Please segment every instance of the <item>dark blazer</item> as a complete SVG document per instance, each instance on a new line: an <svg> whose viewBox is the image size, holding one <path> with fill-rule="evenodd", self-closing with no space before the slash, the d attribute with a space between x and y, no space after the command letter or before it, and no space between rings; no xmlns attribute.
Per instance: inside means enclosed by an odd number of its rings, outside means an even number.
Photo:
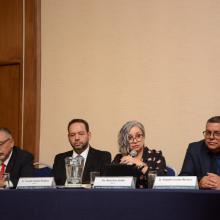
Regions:
<svg viewBox="0 0 220 220"><path fill-rule="evenodd" d="M6 168L6 173L10 173L10 178L15 188L17 185L18 181L20 177L32 177L33 175L34 170L33 163L33 155L30 153L26 151L14 146L13 148L11 157Z"/></svg>
<svg viewBox="0 0 220 220"><path fill-rule="evenodd" d="M111 156L110 152L97 150L91 147L90 146L86 161L83 173L82 182L83 183L89 183L90 181L90 172L93 171L98 171L102 174L104 170L104 166L111 163ZM65 162L65 158L67 157L71 157L73 153L73 151L69 151L57 155L55 156L53 168L53 172L56 184L59 185L64 185L66 180Z"/></svg>
<svg viewBox="0 0 220 220"><path fill-rule="evenodd" d="M213 153L211 153L208 149L207 145L206 145L204 140L200 140L202 141L191 143L190 143L186 152L186 153L182 168L179 175L182 176L197 176L199 180L209 172L215 173L215 167L213 163Z"/></svg>

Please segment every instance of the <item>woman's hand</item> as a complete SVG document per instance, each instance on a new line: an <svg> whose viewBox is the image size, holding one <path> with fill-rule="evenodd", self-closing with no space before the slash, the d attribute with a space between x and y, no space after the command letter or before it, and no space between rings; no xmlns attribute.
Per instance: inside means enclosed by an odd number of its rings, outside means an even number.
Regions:
<svg viewBox="0 0 220 220"><path fill-rule="evenodd" d="M120 162L121 164L125 164L129 165L133 164L133 159L129 154L128 156L124 156L122 157Z"/></svg>
<svg viewBox="0 0 220 220"><path fill-rule="evenodd" d="M129 155L125 156L124 155L121 159L121 160L120 164L135 165L144 175L147 172L148 168L147 163L146 165L143 161L136 157L132 157Z"/></svg>
<svg viewBox="0 0 220 220"><path fill-rule="evenodd" d="M143 164L143 162L139 159L136 157L132 157L129 155L125 156L124 155L121 159L121 163L120 161L121 164L133 165L133 164L137 166L139 166Z"/></svg>

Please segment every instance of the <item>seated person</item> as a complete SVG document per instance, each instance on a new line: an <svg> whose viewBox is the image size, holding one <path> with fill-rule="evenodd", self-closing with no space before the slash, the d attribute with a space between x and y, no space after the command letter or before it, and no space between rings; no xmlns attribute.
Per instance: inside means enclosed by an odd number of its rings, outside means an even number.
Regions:
<svg viewBox="0 0 220 220"><path fill-rule="evenodd" d="M206 128L204 132L203 131L204 138L203 140L189 144L185 157L181 171L179 175L182 176L197 176L198 178L200 188L209 189L220 189L220 116L216 116L209 119L206 124Z"/></svg>
<svg viewBox="0 0 220 220"><path fill-rule="evenodd" d="M81 119L74 119L69 122L68 127L68 138L73 150L67 152L61 153L55 156L53 168L53 172L56 184L59 185L64 185L66 180L65 159L67 157L71 157L75 158L79 155L84 158L84 166L82 179L82 183L90 183L90 171L97 171L102 174L105 165L111 163L111 155L109 152L97 150L90 146L89 141L91 137L91 133L89 130L89 125L85 120Z"/></svg>
<svg viewBox="0 0 220 220"><path fill-rule="evenodd" d="M19 148L14 146L14 141L11 132L6 128L0 128L0 187L4 187L5 186L5 182L3 176L4 173L9 173L10 175L10 180L12 183L15 188L20 177L32 177L34 168L33 167L33 158L32 154Z"/></svg>
<svg viewBox="0 0 220 220"><path fill-rule="evenodd" d="M119 133L118 138L119 149L121 153L116 155L112 163L120 164L124 164L136 166L137 170L139 173L137 180L137 184L136 184L138 188L147 188L147 177L148 171L152 170L156 171L158 175L166 175L167 172L166 167L166 163L161 151L152 150L145 146L145 131L144 127L140 122L136 121L129 121L124 124ZM133 155L132 154L133 152L137 152Z"/></svg>

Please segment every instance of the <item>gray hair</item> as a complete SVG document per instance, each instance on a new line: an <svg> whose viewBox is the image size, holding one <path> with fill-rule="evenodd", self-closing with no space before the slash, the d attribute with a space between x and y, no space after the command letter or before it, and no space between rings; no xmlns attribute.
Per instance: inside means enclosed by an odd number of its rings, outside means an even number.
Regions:
<svg viewBox="0 0 220 220"><path fill-rule="evenodd" d="M12 133L11 132L8 128L0 127L0 132L4 132L8 138L12 138Z"/></svg>
<svg viewBox="0 0 220 220"><path fill-rule="evenodd" d="M134 127L139 127L143 134L143 137L145 137L145 130L143 124L139 123L141 122L135 121L129 121L125 123L120 130L118 135L118 139L119 151L123 154L128 154L129 152L129 144L128 137L130 130Z"/></svg>

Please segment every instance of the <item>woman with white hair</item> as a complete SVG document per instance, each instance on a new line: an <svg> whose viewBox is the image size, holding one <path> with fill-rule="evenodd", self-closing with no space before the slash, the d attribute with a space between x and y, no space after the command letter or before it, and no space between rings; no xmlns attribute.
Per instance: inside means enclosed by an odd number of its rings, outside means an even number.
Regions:
<svg viewBox="0 0 220 220"><path fill-rule="evenodd" d="M117 164L121 164L132 165L136 168L138 176L137 180L137 184L136 184L138 188L147 188L147 176L148 172L153 170L157 172L157 176L158 175L162 176L167 174L165 158L163 156L161 151L153 150L145 146L145 131L144 127L140 122L136 121L129 121L123 125L119 132L118 137L118 141L120 154L116 155L113 161L113 163Z"/></svg>

